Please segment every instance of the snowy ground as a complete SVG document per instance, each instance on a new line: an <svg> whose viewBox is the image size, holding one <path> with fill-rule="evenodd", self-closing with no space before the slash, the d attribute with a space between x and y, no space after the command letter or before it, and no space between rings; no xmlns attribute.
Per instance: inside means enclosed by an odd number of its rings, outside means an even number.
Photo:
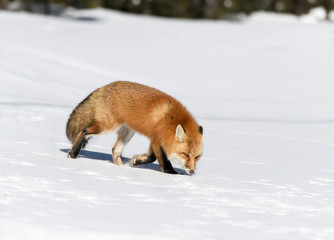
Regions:
<svg viewBox="0 0 334 240"><path fill-rule="evenodd" d="M334 32L332 23L306 21L290 16L257 14L242 22L172 20L121 14L102 10L72 13L70 18L57 18L19 13L0 12L0 238L5 240L22 239L196 239L313 240L334 239L334 105L333 82ZM66 159L66 153L71 146L65 136L65 123L74 106L96 88L118 79L135 81L156 87L174 96L184 103L204 127L205 140L205 153L198 165L196 176L162 174L157 163L132 169L128 164L118 167L112 163L111 148L115 140L114 134L93 138L79 159ZM143 153L148 149L148 140L137 134L123 152L127 160L134 154Z"/></svg>

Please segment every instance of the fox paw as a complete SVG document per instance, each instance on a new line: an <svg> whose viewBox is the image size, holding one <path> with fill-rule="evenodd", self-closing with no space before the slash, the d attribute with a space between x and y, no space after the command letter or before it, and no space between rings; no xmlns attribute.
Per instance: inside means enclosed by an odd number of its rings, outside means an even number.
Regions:
<svg viewBox="0 0 334 240"><path fill-rule="evenodd" d="M136 158L133 157L129 162L129 165L132 166L136 165Z"/></svg>
<svg viewBox="0 0 334 240"><path fill-rule="evenodd" d="M74 159L78 157L78 154L74 154L73 152L68 152L67 157L67 158L71 158Z"/></svg>
<svg viewBox="0 0 334 240"><path fill-rule="evenodd" d="M118 165L122 165L123 163L121 156L115 156L114 160L113 158L115 164Z"/></svg>
<svg viewBox="0 0 334 240"><path fill-rule="evenodd" d="M131 166L143 164L151 162L148 156L148 154L143 154L145 155L137 155L133 156L129 163L130 165Z"/></svg>

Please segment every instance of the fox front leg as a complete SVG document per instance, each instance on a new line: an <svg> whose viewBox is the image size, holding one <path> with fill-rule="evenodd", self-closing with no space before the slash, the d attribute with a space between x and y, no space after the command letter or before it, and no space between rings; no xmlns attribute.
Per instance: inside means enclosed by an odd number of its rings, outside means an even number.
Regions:
<svg viewBox="0 0 334 240"><path fill-rule="evenodd" d="M157 144L152 144L152 149L156 157L157 158L161 168L162 172L172 174L177 174L177 173L173 168L171 162L168 160L165 152L161 146Z"/></svg>
<svg viewBox="0 0 334 240"><path fill-rule="evenodd" d="M130 161L130 166L133 166L138 165L151 163L155 161L156 159L156 157L153 151L152 146L150 146L148 154L138 155L133 156L131 160Z"/></svg>

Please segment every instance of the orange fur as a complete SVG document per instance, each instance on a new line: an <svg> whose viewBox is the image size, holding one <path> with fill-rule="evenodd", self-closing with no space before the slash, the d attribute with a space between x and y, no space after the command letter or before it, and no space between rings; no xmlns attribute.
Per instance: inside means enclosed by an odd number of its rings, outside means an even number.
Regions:
<svg viewBox="0 0 334 240"><path fill-rule="evenodd" d="M195 157L202 155L202 133L199 126L192 116L181 103L174 98L156 89L136 83L124 81L117 81L96 90L74 109L67 124L67 135L72 142L78 142L78 138L82 137L83 132L88 138L92 135L98 134L118 129L123 126L123 131L119 131L119 137L113 149L113 158L119 158L123 146L118 146L119 142L125 145L130 137L131 130L138 132L148 137L151 141L150 152L154 153L152 156L156 157L161 165L165 165L164 153L168 159L173 154L181 158L185 159L185 167L191 170L195 170L196 162ZM185 133L184 139L183 143L175 137L176 129L180 123ZM161 166L163 171L169 172L168 167ZM186 153L188 159L182 158L183 152ZM75 144L69 154L72 154L75 147Z"/></svg>

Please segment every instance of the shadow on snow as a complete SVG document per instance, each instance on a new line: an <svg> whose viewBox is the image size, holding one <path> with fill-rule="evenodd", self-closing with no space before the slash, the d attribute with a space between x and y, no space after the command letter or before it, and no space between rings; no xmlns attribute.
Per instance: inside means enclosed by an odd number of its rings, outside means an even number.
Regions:
<svg viewBox="0 0 334 240"><path fill-rule="evenodd" d="M86 150L81 150L79 155L79 159L81 157L88 159L96 160L101 161L106 161L113 162L113 159L112 154L105 153L92 151ZM155 163L148 163L150 164L146 164L135 166L135 168L139 168L148 169L161 172L161 168L160 168L159 164ZM173 167L175 171L182 175L187 175L185 171L184 170L179 168ZM131 159L130 158L122 157L124 165L125 164L129 164L129 163ZM60 149L60 151L65 153L67 154L70 149Z"/></svg>

